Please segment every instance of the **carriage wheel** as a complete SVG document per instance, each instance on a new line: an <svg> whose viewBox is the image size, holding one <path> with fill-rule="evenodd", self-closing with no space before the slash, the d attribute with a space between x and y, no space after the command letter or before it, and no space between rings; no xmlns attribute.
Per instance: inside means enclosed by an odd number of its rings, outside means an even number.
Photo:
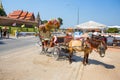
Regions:
<svg viewBox="0 0 120 80"><path fill-rule="evenodd" d="M60 53L60 49L58 47L54 47L53 52L52 51L53 56L55 59L56 60L60 59L59 58Z"/></svg>

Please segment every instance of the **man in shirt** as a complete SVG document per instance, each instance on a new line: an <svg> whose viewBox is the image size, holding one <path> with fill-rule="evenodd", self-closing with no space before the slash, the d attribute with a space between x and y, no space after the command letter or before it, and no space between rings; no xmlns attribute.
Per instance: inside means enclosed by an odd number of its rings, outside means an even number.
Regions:
<svg viewBox="0 0 120 80"><path fill-rule="evenodd" d="M112 46L113 44L114 36L113 38L110 34L107 38L107 42L108 46Z"/></svg>

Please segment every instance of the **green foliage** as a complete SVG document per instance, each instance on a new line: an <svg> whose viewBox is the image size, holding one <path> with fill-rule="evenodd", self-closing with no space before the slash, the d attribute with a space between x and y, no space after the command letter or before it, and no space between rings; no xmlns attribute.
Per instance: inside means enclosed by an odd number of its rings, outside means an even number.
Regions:
<svg viewBox="0 0 120 80"><path fill-rule="evenodd" d="M62 18L58 17L60 18L56 18L60 21L60 25L63 25L63 21Z"/></svg>
<svg viewBox="0 0 120 80"><path fill-rule="evenodd" d="M41 20L41 24L44 24L48 22L47 20L43 20L42 22Z"/></svg>
<svg viewBox="0 0 120 80"><path fill-rule="evenodd" d="M118 33L119 32L118 28L110 28L106 31L109 33Z"/></svg>
<svg viewBox="0 0 120 80"><path fill-rule="evenodd" d="M37 32L37 29L33 28L29 28L25 27L21 28L23 27L15 27L7 26L10 28L8 29L10 34L14 35L16 30L19 32ZM3 26L0 26L1 29Z"/></svg>
<svg viewBox="0 0 120 80"><path fill-rule="evenodd" d="M4 10L0 8L0 16L7 16L5 11Z"/></svg>
<svg viewBox="0 0 120 80"><path fill-rule="evenodd" d="M28 28L29 33L30 32L34 32L34 28Z"/></svg>
<svg viewBox="0 0 120 80"><path fill-rule="evenodd" d="M56 18L59 20L61 26L62 24L63 26L63 22L62 18L58 17L60 18ZM48 22L47 20L43 20L42 22L41 20L41 24L44 24Z"/></svg>
<svg viewBox="0 0 120 80"><path fill-rule="evenodd" d="M11 33L11 28L10 26L8 32Z"/></svg>

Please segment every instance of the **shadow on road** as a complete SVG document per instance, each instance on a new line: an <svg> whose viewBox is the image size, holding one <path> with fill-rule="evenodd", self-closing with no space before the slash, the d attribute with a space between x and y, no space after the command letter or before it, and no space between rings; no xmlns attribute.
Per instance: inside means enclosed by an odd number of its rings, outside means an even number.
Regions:
<svg viewBox="0 0 120 80"><path fill-rule="evenodd" d="M6 44L2 41L0 41L0 45Z"/></svg>
<svg viewBox="0 0 120 80"><path fill-rule="evenodd" d="M100 65L101 65L108 69L112 69L116 67L115 66L110 64L105 63L97 60L92 59L88 59L89 63L89 64ZM72 59L73 59L73 62L78 62L83 61L83 58L79 56L74 55Z"/></svg>
<svg viewBox="0 0 120 80"><path fill-rule="evenodd" d="M108 69L112 69L116 67L115 66L110 64L104 63L100 61L92 59L89 59L89 62L90 64L101 65Z"/></svg>

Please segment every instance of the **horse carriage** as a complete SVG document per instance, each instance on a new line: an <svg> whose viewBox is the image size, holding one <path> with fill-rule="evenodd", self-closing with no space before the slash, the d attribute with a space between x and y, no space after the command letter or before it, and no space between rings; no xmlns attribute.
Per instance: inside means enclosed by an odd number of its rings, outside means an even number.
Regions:
<svg viewBox="0 0 120 80"><path fill-rule="evenodd" d="M40 48L42 48L40 54L46 54L54 57L56 61L57 60L59 59L63 56L67 57L69 61L69 63L72 63L72 60L73 52L79 51L77 52L84 52L83 64L85 65L88 64L88 58L90 53L94 50L98 53L99 53L101 57L104 57L105 56L105 52L107 48L106 44L102 37L99 37L103 39L94 38L96 37L92 38L87 37L86 39L80 40L74 40L72 35L67 34L67 35L62 36L58 35L53 35L49 41L45 41L42 43L42 47ZM42 40L41 37L40 39ZM49 34L48 32L47 34ZM45 27L44 28L45 30ZM47 28L48 30L48 27Z"/></svg>
<svg viewBox="0 0 120 80"><path fill-rule="evenodd" d="M66 54L68 50L67 48L68 46L68 42L69 42L74 38L71 36L69 36L64 33L58 32L52 32L51 39L49 40L50 41L44 44L44 42L42 42L42 40L42 38L40 42L41 42L43 43L41 43L40 44L40 48L41 48L40 54L43 54L54 57L55 60L57 60L64 57L64 58L68 56L68 54Z"/></svg>

